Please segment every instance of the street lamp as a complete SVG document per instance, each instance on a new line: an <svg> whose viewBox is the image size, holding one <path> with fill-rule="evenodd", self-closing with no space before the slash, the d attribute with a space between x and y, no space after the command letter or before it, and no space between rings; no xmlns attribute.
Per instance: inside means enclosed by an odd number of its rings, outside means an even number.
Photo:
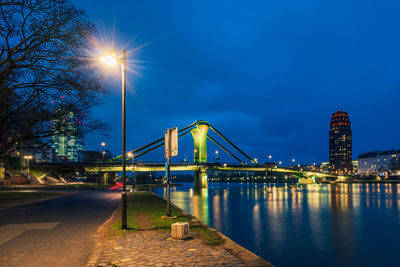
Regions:
<svg viewBox="0 0 400 267"><path fill-rule="evenodd" d="M283 161L279 161L279 166L281 166L282 162Z"/></svg>
<svg viewBox="0 0 400 267"><path fill-rule="evenodd" d="M33 155L25 155L23 158L27 160L27 175L29 180L29 171L30 173L29 167L29 163L30 159L34 158L31 156Z"/></svg>
<svg viewBox="0 0 400 267"><path fill-rule="evenodd" d="M219 159L219 151L217 150L215 151L216 157L217 162Z"/></svg>
<svg viewBox="0 0 400 267"><path fill-rule="evenodd" d="M271 163L272 155L269 155L268 157Z"/></svg>
<svg viewBox="0 0 400 267"><path fill-rule="evenodd" d="M102 150L103 163L104 165L105 157L105 149L106 143L105 142L101 142Z"/></svg>
<svg viewBox="0 0 400 267"><path fill-rule="evenodd" d="M121 196L122 206L121 229L123 230L127 229L127 204L126 181L126 51L127 50L123 49L122 54L122 58L118 60L117 52L115 51L106 55L100 56L100 61L106 65L110 66L114 66L119 63L121 64L122 78L122 168L123 190Z"/></svg>

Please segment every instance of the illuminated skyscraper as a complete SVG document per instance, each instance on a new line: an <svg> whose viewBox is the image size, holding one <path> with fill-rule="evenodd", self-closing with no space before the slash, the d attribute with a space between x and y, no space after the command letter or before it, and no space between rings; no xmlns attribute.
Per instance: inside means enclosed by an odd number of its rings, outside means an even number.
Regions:
<svg viewBox="0 0 400 267"><path fill-rule="evenodd" d="M339 111L331 116L330 128L329 133L329 165L331 173L338 174L351 174L353 166L352 163L352 134L350 120L347 112Z"/></svg>
<svg viewBox="0 0 400 267"><path fill-rule="evenodd" d="M79 160L79 155L84 149L84 139L82 128L83 124L82 122L83 114L79 112L79 110L68 105L60 105L60 109L63 109L65 116L52 120L52 126L54 134L52 138L53 146L56 154L57 160L62 161L70 161L74 162Z"/></svg>

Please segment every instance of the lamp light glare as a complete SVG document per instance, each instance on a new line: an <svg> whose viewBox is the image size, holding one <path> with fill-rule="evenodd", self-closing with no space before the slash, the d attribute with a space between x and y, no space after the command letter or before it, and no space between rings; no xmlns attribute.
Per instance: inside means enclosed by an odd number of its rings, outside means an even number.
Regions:
<svg viewBox="0 0 400 267"><path fill-rule="evenodd" d="M100 56L100 61L106 65L111 66L113 66L117 64L117 60L115 56L110 54L106 55L105 55L101 57Z"/></svg>

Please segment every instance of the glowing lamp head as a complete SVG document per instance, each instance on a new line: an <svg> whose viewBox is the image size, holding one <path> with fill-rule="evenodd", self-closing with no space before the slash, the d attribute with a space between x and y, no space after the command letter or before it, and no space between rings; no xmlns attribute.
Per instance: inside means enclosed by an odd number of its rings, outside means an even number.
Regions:
<svg viewBox="0 0 400 267"><path fill-rule="evenodd" d="M128 154L127 152L127 156L130 158L134 157L133 156L133 153L129 152Z"/></svg>
<svg viewBox="0 0 400 267"><path fill-rule="evenodd" d="M114 66L116 65L118 61L116 57L115 53L109 53L111 54L104 55L100 57L100 61L104 64L108 66Z"/></svg>
<svg viewBox="0 0 400 267"><path fill-rule="evenodd" d="M104 147L106 146L106 143L105 142L101 142L101 146Z"/></svg>

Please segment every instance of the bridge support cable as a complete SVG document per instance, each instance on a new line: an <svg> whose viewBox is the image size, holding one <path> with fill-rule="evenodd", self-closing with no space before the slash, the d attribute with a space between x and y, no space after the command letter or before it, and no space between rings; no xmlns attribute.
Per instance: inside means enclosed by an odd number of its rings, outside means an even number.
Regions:
<svg viewBox="0 0 400 267"><path fill-rule="evenodd" d="M242 161L227 149L213 138L212 137L208 135L207 137L217 145L230 155L237 160L243 165L244 165L246 164Z"/></svg>
<svg viewBox="0 0 400 267"><path fill-rule="evenodd" d="M258 165L255 161L240 149L228 139L217 130L211 125L210 124L210 128L218 135L231 145L235 148L244 156L251 161L254 165Z"/></svg>
<svg viewBox="0 0 400 267"><path fill-rule="evenodd" d="M160 138L160 139L154 141L141 147L128 152L125 154L132 153L134 154L142 150L157 144L157 143L162 142L162 143L156 146L156 148L161 147L163 144L164 146L164 138ZM178 133L180 133L191 127L195 126L196 122L195 122L179 130ZM155 148L152 149L146 152L143 152L137 155L135 155L135 159L136 158L141 155L145 154L155 149ZM122 159L122 155L120 155L116 157L110 160L115 161ZM184 135L185 135L188 133L187 131ZM183 136L183 135L179 135L179 137Z"/></svg>

